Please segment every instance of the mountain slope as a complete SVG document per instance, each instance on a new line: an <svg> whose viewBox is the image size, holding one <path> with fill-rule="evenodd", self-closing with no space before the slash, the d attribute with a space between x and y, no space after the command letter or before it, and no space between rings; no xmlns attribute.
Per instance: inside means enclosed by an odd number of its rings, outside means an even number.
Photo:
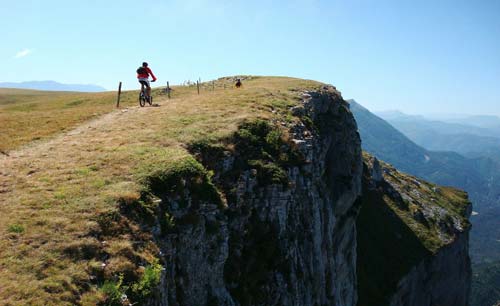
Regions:
<svg viewBox="0 0 500 306"><path fill-rule="evenodd" d="M473 261L477 263L485 261L498 260L500 256L500 234L499 230L500 226L500 181L500 168L497 163L487 158L478 158L472 159L466 158L456 153L448 152L435 152L429 151L415 144L392 126L351 99L350 108L357 121L362 140L362 145L365 150L403 170L411 174L439 184L461 188L468 192L475 210L479 211L479 215L472 217L471 221L473 225L471 233L470 251ZM478 286L474 287L472 292L473 300L479 300L481 292L495 292L491 286L495 286L495 283L483 284L489 287L478 290ZM474 272L474 281L478 283L477 279L483 277ZM500 295L494 298L500 299Z"/></svg>
<svg viewBox="0 0 500 306"><path fill-rule="evenodd" d="M462 134L470 134L478 136L500 138L500 134L495 130L496 126L478 125L471 119L467 118L450 120L446 119L438 120L440 119L429 119L420 115L408 115L404 113L395 111L397 112L377 112L376 115L390 123L396 122L404 127L411 128L417 130L421 129L423 130L430 129L439 132L439 134L449 135Z"/></svg>
<svg viewBox="0 0 500 306"><path fill-rule="evenodd" d="M66 84L60 83L53 81L30 81L28 82L22 82L18 83L10 82L0 82L0 88L9 88L28 89L48 91L63 91L86 92L97 92L106 91L106 89L100 86L91 84Z"/></svg>
<svg viewBox="0 0 500 306"><path fill-rule="evenodd" d="M470 125L427 120L423 117L409 116L402 114L398 116L385 113L382 117L389 123L418 145L430 150L439 151L451 151L468 156L480 156L487 157L496 155L500 157L500 134L494 130Z"/></svg>
<svg viewBox="0 0 500 306"><path fill-rule="evenodd" d="M470 305L473 306L496 305L500 305L500 260L495 262L479 264L475 269L472 285L472 291L477 293L472 296Z"/></svg>
<svg viewBox="0 0 500 306"><path fill-rule="evenodd" d="M476 210L500 205L499 199L500 193L500 166L488 159L482 158L469 159L453 152L436 152L427 150L417 145L390 124L373 114L356 102L350 100L351 110L356 118L362 139L363 149L394 165L404 171L442 185L453 186L468 191L474 203Z"/></svg>
<svg viewBox="0 0 500 306"><path fill-rule="evenodd" d="M462 123L466 122L471 125L483 128L492 129L496 129L494 130L500 131L500 117L492 115L477 115L473 116L466 116L459 118L455 118L446 120L446 121L451 122L458 123Z"/></svg>

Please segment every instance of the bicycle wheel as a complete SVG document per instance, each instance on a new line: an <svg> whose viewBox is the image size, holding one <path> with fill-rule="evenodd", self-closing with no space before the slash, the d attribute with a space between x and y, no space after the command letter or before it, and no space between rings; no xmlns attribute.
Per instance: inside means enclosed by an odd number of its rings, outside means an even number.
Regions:
<svg viewBox="0 0 500 306"><path fill-rule="evenodd" d="M153 96L150 96L148 102L151 107L153 104Z"/></svg>
<svg viewBox="0 0 500 306"><path fill-rule="evenodd" d="M139 105L142 107L144 107L146 102L146 99L143 93L141 92L139 95Z"/></svg>

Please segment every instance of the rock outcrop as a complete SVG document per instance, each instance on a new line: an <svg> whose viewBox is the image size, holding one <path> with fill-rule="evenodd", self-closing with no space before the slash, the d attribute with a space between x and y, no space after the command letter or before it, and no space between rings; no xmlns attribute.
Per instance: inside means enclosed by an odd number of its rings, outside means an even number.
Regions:
<svg viewBox="0 0 500 306"><path fill-rule="evenodd" d="M471 212L471 206L465 193L456 189L437 186L400 172L389 165L378 161L366 154L363 186L362 207L358 221L358 273L360 277L360 297L359 306L389 305L394 306L464 306L468 304L471 276L470 260L468 253L468 234L470 227L468 220ZM382 173L382 181L379 175L373 173Z"/></svg>
<svg viewBox="0 0 500 306"><path fill-rule="evenodd" d="M470 263L468 251L468 234L464 233L456 238L452 243L440 249L435 255L425 258L416 266L403 278L398 282L397 289L390 299L390 306L416 306L427 305L431 306L446 305L451 305L464 306L468 305L470 291L471 273Z"/></svg>
<svg viewBox="0 0 500 306"><path fill-rule="evenodd" d="M161 291L151 305L353 305L357 303L356 281L356 218L359 207L357 200L361 191L362 157L356 124L346 104L333 87L325 87L321 91L303 93L302 102L291 111L301 119L291 122L249 123L240 129L245 131L234 136L224 148L208 145L193 145L192 150L204 166L214 172L212 181L221 192L221 203L200 200L193 186L186 185L182 194L161 194L163 211L176 225L169 231L157 230L156 239L162 251L166 269L162 277ZM289 135L286 142L271 140L280 130Z"/></svg>
<svg viewBox="0 0 500 306"><path fill-rule="evenodd" d="M356 124L345 102L333 87L325 87L318 91L303 92L299 103L290 110L294 118L283 119L286 115L243 123L232 137L214 142L193 143L189 149L207 175L198 177L189 171L181 173L166 185L161 183L153 190L160 199L154 236L165 269L161 277L160 288L148 305L253 305L424 306L467 306L471 276L468 243L470 204L465 193L451 188L439 187L399 172L389 165L367 155L363 159Z"/></svg>

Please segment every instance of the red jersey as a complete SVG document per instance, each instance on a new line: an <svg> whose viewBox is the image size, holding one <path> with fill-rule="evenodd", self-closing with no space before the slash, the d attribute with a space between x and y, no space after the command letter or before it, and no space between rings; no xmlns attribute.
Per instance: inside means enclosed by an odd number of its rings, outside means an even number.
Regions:
<svg viewBox="0 0 500 306"><path fill-rule="evenodd" d="M153 79L153 81L156 81L157 78L154 75L149 67L144 67L146 71L146 73L141 74L137 74L137 78L139 79L140 78L145 78L147 79L150 75Z"/></svg>

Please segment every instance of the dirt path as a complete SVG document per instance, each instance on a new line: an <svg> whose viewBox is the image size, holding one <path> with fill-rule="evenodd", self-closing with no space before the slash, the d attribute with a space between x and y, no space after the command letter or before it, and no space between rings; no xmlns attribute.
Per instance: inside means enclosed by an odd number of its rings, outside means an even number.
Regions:
<svg viewBox="0 0 500 306"><path fill-rule="evenodd" d="M103 115L97 118L92 119L79 125L71 130L59 134L49 139L32 143L30 143L18 149L6 152L0 156L0 167L10 160L24 157L33 156L38 152L42 151L46 151L50 148L70 140L72 136L83 134L91 130L96 129L107 124L114 121L119 117L130 114L135 113L139 110L139 107L132 107L128 108L117 110Z"/></svg>
<svg viewBox="0 0 500 306"><path fill-rule="evenodd" d="M86 122L70 130L57 135L50 139L29 144L5 154L0 154L0 212L6 202L11 202L11 197L21 197L18 193L22 190L25 194L28 189L36 193L36 188L45 185L40 180L40 175L48 177L57 177L61 171L71 171L91 162L95 157L91 152L98 151L98 147L111 147L115 144L119 145L121 139L130 138L130 133L134 130L134 122L139 122L141 117L152 111L160 111L162 107L149 107L141 108L137 106L117 110Z"/></svg>

